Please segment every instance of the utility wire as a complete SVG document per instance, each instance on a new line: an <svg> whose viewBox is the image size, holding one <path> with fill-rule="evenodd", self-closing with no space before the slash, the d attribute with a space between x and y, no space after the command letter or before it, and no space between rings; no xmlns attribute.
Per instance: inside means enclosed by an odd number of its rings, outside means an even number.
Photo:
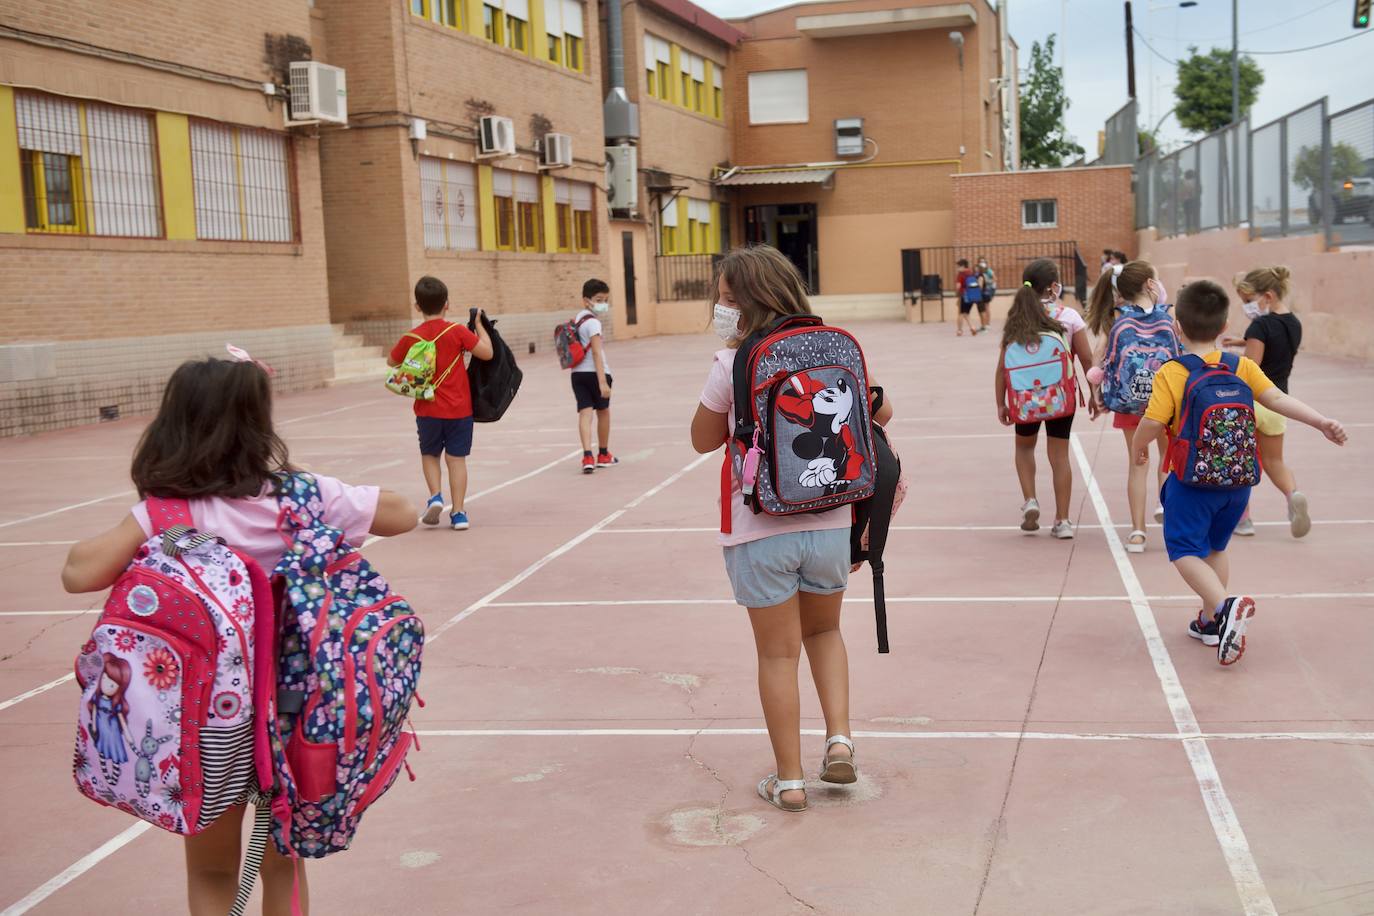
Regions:
<svg viewBox="0 0 1374 916"><path fill-rule="evenodd" d="M1281 50L1259 51L1245 51L1239 52L1244 54L1263 55L1275 55L1295 53L1326 47L1332 45L1371 34L1371 32L1359 32L1337 39L1319 44L1298 48Z"/></svg>
<svg viewBox="0 0 1374 916"><path fill-rule="evenodd" d="M1274 29L1313 14L1345 0L1330 0L1322 5L1305 11L1297 15L1273 24L1239 33L1242 37ZM1230 41L1231 35L1221 37L1207 38L1191 38L1186 40L1201 42L1209 42ZM1175 36L1151 35L1157 40L1182 40Z"/></svg>

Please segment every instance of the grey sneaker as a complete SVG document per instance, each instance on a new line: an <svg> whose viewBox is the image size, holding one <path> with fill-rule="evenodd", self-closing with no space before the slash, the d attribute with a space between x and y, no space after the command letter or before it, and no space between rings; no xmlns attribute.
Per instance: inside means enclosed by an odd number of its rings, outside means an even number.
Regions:
<svg viewBox="0 0 1374 916"><path fill-rule="evenodd" d="M1308 510L1308 502L1306 496L1295 490L1289 498L1288 516L1290 523L1290 530L1293 538L1302 538L1311 530L1311 520Z"/></svg>
<svg viewBox="0 0 1374 916"><path fill-rule="evenodd" d="M1054 522L1051 532L1052 537L1059 539L1073 539L1075 535L1074 527L1071 521L1065 519Z"/></svg>
<svg viewBox="0 0 1374 916"><path fill-rule="evenodd" d="M1252 537L1256 534L1253 522L1247 514L1240 521L1233 532L1235 536L1246 537Z"/></svg>
<svg viewBox="0 0 1374 916"><path fill-rule="evenodd" d="M1021 510L1023 517L1020 527L1022 531L1029 532L1033 532L1038 530L1040 526L1038 521L1040 514L1040 509L1038 502L1035 498L1031 498L1024 503Z"/></svg>

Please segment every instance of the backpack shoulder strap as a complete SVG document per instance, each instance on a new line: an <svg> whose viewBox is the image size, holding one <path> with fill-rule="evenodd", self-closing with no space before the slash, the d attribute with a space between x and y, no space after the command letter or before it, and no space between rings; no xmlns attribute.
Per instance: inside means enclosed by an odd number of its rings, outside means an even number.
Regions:
<svg viewBox="0 0 1374 916"><path fill-rule="evenodd" d="M1206 364L1202 357L1191 353L1184 353L1174 358L1172 361L1180 363L1190 374L1205 368Z"/></svg>
<svg viewBox="0 0 1374 916"><path fill-rule="evenodd" d="M320 521L322 506L318 484L313 476L304 472L298 472L280 477L276 493L279 505L278 531L288 537L288 530L314 527Z"/></svg>
<svg viewBox="0 0 1374 916"><path fill-rule="evenodd" d="M446 327L435 336L430 342L435 343L450 331L459 326L457 323L449 323Z"/></svg>
<svg viewBox="0 0 1374 916"><path fill-rule="evenodd" d="M170 529L177 526L194 527L188 500L177 498L147 497L146 506L154 535L160 536Z"/></svg>
<svg viewBox="0 0 1374 916"><path fill-rule="evenodd" d="M1220 363L1228 369L1234 374L1238 374L1241 358L1238 354L1222 351Z"/></svg>

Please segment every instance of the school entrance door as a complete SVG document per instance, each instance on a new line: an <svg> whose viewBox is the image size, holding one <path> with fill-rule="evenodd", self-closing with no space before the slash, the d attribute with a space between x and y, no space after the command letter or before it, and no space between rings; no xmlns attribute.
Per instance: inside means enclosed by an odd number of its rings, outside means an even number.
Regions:
<svg viewBox="0 0 1374 916"><path fill-rule="evenodd" d="M775 247L797 267L807 285L808 292L813 295L820 294L817 237L816 205L812 203L761 205L745 207L745 238L749 244L765 243Z"/></svg>

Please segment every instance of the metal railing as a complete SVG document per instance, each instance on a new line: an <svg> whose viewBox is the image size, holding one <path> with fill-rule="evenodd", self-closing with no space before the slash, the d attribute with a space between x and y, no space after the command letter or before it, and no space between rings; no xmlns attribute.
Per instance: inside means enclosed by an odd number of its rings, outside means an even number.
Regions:
<svg viewBox="0 0 1374 916"><path fill-rule="evenodd" d="M710 296L714 262L720 255L660 255L655 257L658 299L662 301L707 300Z"/></svg>
<svg viewBox="0 0 1374 916"><path fill-rule="evenodd" d="M997 289L1013 293L1020 284L1023 270L1033 260L1046 257L1058 263L1062 285L1073 289L1081 297L1086 296L1086 267L1078 254L1076 242L1069 240L919 248L923 290L932 295L939 291L957 296L956 280L959 268L956 260L967 259L975 269L980 257L986 258L989 266L993 270Z"/></svg>
<svg viewBox="0 0 1374 916"><path fill-rule="evenodd" d="M1287 236L1323 232L1328 245L1374 241L1374 99L1328 116L1325 97L1251 131L1247 121L1221 129L1167 156L1153 152L1137 160L1135 172L1136 228L1155 227L1161 236L1187 235L1211 229L1248 226L1252 237Z"/></svg>

